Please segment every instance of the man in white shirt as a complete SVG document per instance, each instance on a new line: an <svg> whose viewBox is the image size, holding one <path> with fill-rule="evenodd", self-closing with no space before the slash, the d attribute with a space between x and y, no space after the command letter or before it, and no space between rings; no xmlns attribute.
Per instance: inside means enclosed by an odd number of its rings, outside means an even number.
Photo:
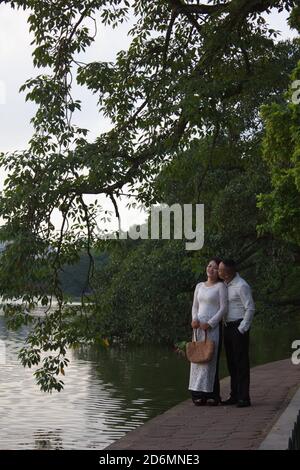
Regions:
<svg viewBox="0 0 300 470"><path fill-rule="evenodd" d="M227 405L235 404L239 407L251 406L249 391L250 381L249 342L249 332L254 314L255 308L250 286L236 271L236 266L234 260L225 260L220 263L218 272L219 276L224 282L228 289L228 310L224 324L224 343L228 367L231 379L231 389L230 398L221 403Z"/></svg>

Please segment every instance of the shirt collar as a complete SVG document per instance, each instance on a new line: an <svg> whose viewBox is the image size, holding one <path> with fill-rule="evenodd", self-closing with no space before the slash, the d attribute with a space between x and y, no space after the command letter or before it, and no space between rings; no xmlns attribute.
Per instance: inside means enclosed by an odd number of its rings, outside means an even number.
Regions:
<svg viewBox="0 0 300 470"><path fill-rule="evenodd" d="M236 274L232 280L228 283L225 284L228 286L233 285L237 283L240 277L239 273L236 273Z"/></svg>

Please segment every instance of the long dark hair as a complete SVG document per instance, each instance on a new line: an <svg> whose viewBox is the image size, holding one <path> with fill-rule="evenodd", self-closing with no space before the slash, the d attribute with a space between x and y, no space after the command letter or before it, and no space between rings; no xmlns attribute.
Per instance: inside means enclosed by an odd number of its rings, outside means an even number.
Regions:
<svg viewBox="0 0 300 470"><path fill-rule="evenodd" d="M220 263L224 261L220 258L218 257L213 257L208 259L211 261L213 261L219 266Z"/></svg>

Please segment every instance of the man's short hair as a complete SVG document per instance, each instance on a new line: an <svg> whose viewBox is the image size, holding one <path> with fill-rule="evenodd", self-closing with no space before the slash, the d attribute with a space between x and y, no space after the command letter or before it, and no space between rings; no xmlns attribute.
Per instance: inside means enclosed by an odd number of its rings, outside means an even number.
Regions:
<svg viewBox="0 0 300 470"><path fill-rule="evenodd" d="M236 263L233 259L225 259L223 260L223 264L224 264L226 268L230 269L230 270L235 272L237 270Z"/></svg>

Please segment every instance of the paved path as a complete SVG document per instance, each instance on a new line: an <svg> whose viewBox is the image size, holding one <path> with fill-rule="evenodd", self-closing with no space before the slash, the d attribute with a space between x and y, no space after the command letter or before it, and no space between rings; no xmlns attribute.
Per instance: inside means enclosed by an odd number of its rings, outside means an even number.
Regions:
<svg viewBox="0 0 300 470"><path fill-rule="evenodd" d="M106 450L116 449L169 450L234 449L239 450L258 449L300 386L300 365L294 365L288 359L262 365L251 369L251 391L252 407L246 408L236 408L235 406L197 407L189 400L183 402L132 431L122 438L109 446ZM223 399L227 397L229 386L229 378L221 380L221 390Z"/></svg>

